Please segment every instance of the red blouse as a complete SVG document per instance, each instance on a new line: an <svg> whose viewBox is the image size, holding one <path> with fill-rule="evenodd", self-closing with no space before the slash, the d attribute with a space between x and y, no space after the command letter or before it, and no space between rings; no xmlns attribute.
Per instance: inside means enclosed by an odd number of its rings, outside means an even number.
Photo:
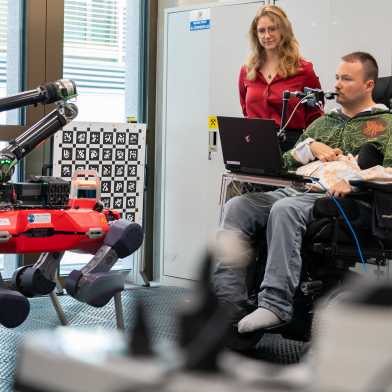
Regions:
<svg viewBox="0 0 392 392"><path fill-rule="evenodd" d="M257 72L255 80L251 81L246 78L246 66L242 66L239 77L239 85L240 101L244 116L271 119L279 126L281 117L283 91L287 90L292 91L303 91L304 87L321 88L319 80L314 71L312 63L301 59L301 67L296 75L284 78L277 74L270 84L268 84L261 72ZM287 127L287 129L296 128L304 129L314 120L323 114L322 110L318 108L312 108L307 105L300 105ZM291 97L288 102L286 122L299 99L295 97Z"/></svg>

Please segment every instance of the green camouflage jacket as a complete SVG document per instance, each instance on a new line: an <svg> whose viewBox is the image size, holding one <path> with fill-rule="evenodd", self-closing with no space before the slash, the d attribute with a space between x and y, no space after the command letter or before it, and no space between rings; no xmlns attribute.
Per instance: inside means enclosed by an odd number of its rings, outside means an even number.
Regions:
<svg viewBox="0 0 392 392"><path fill-rule="evenodd" d="M336 109L327 114L315 120L305 131L298 140L297 144L309 137L326 144L332 148L340 148L344 154L352 153L355 156L359 151L360 147L367 142L377 142L380 146L380 150L384 155L383 166L388 167L392 166L392 115L384 109L374 108L370 111L367 111L359 114L353 118L349 118ZM292 157L291 151L287 151L283 156L285 167L290 170L302 165Z"/></svg>

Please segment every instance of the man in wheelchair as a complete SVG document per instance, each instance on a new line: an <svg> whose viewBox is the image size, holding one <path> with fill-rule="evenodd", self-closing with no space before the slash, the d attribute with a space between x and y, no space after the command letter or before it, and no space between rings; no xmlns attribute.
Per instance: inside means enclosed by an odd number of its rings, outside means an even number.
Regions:
<svg viewBox="0 0 392 392"><path fill-rule="evenodd" d="M234 197L226 203L219 236L233 233L253 249L258 249L260 257L248 267L241 267L228 256L218 257L218 264L213 276L213 283L220 301L231 306L234 323L238 322L239 335L279 328L290 323L295 312L294 305L300 286L309 270L328 267L317 266L319 257L315 255L310 267L304 265L308 263L305 255L306 241L314 242L321 230L316 219L326 216L342 223L341 214L329 197L344 197L357 192L347 180L340 180L331 187L326 198L326 192L321 190L314 192L298 188L294 186L267 192L253 192ZM337 160L343 154L359 155L358 163L362 170L378 164L388 167L392 166L392 115L385 105L376 105L372 95L378 75L378 65L369 53L355 52L342 57L336 72L336 100L341 106L313 122L305 131L292 150L285 153L283 157L287 168L291 170L315 160L326 162ZM345 199L341 199L348 220L369 223L369 210L367 202L353 198L348 206ZM326 253L324 248L323 255L335 260L334 252ZM318 285L315 281L307 286L310 291ZM360 214L356 214L358 205L362 205ZM256 292L254 303L251 295L255 288ZM351 247L355 250L354 241L350 237ZM350 265L340 266L346 272ZM256 275L249 275L251 269Z"/></svg>

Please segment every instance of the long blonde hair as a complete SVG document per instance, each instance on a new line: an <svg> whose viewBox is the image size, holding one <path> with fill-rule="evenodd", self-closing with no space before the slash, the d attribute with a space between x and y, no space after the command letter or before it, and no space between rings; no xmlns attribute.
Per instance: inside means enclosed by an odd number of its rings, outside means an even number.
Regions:
<svg viewBox="0 0 392 392"><path fill-rule="evenodd" d="M278 70L279 74L284 77L291 76L297 73L300 66L300 55L298 42L294 35L291 23L288 19L286 14L280 7L272 5L267 5L260 8L257 13L251 24L249 32L251 47L251 53L246 63L247 69L247 78L250 80L254 80L258 71L266 61L266 52L259 42L257 31L257 26L258 22L261 17L269 17L272 21L279 28L281 35L281 40L278 49L278 53L280 60Z"/></svg>

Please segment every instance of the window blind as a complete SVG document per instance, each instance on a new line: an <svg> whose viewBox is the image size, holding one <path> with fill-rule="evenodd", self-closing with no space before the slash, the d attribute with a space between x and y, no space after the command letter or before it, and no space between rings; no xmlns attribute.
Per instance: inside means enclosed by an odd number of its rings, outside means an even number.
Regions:
<svg viewBox="0 0 392 392"><path fill-rule="evenodd" d="M125 72L126 0L64 0L64 65L63 76L74 80L79 88L107 90L123 90L125 86Z"/></svg>

